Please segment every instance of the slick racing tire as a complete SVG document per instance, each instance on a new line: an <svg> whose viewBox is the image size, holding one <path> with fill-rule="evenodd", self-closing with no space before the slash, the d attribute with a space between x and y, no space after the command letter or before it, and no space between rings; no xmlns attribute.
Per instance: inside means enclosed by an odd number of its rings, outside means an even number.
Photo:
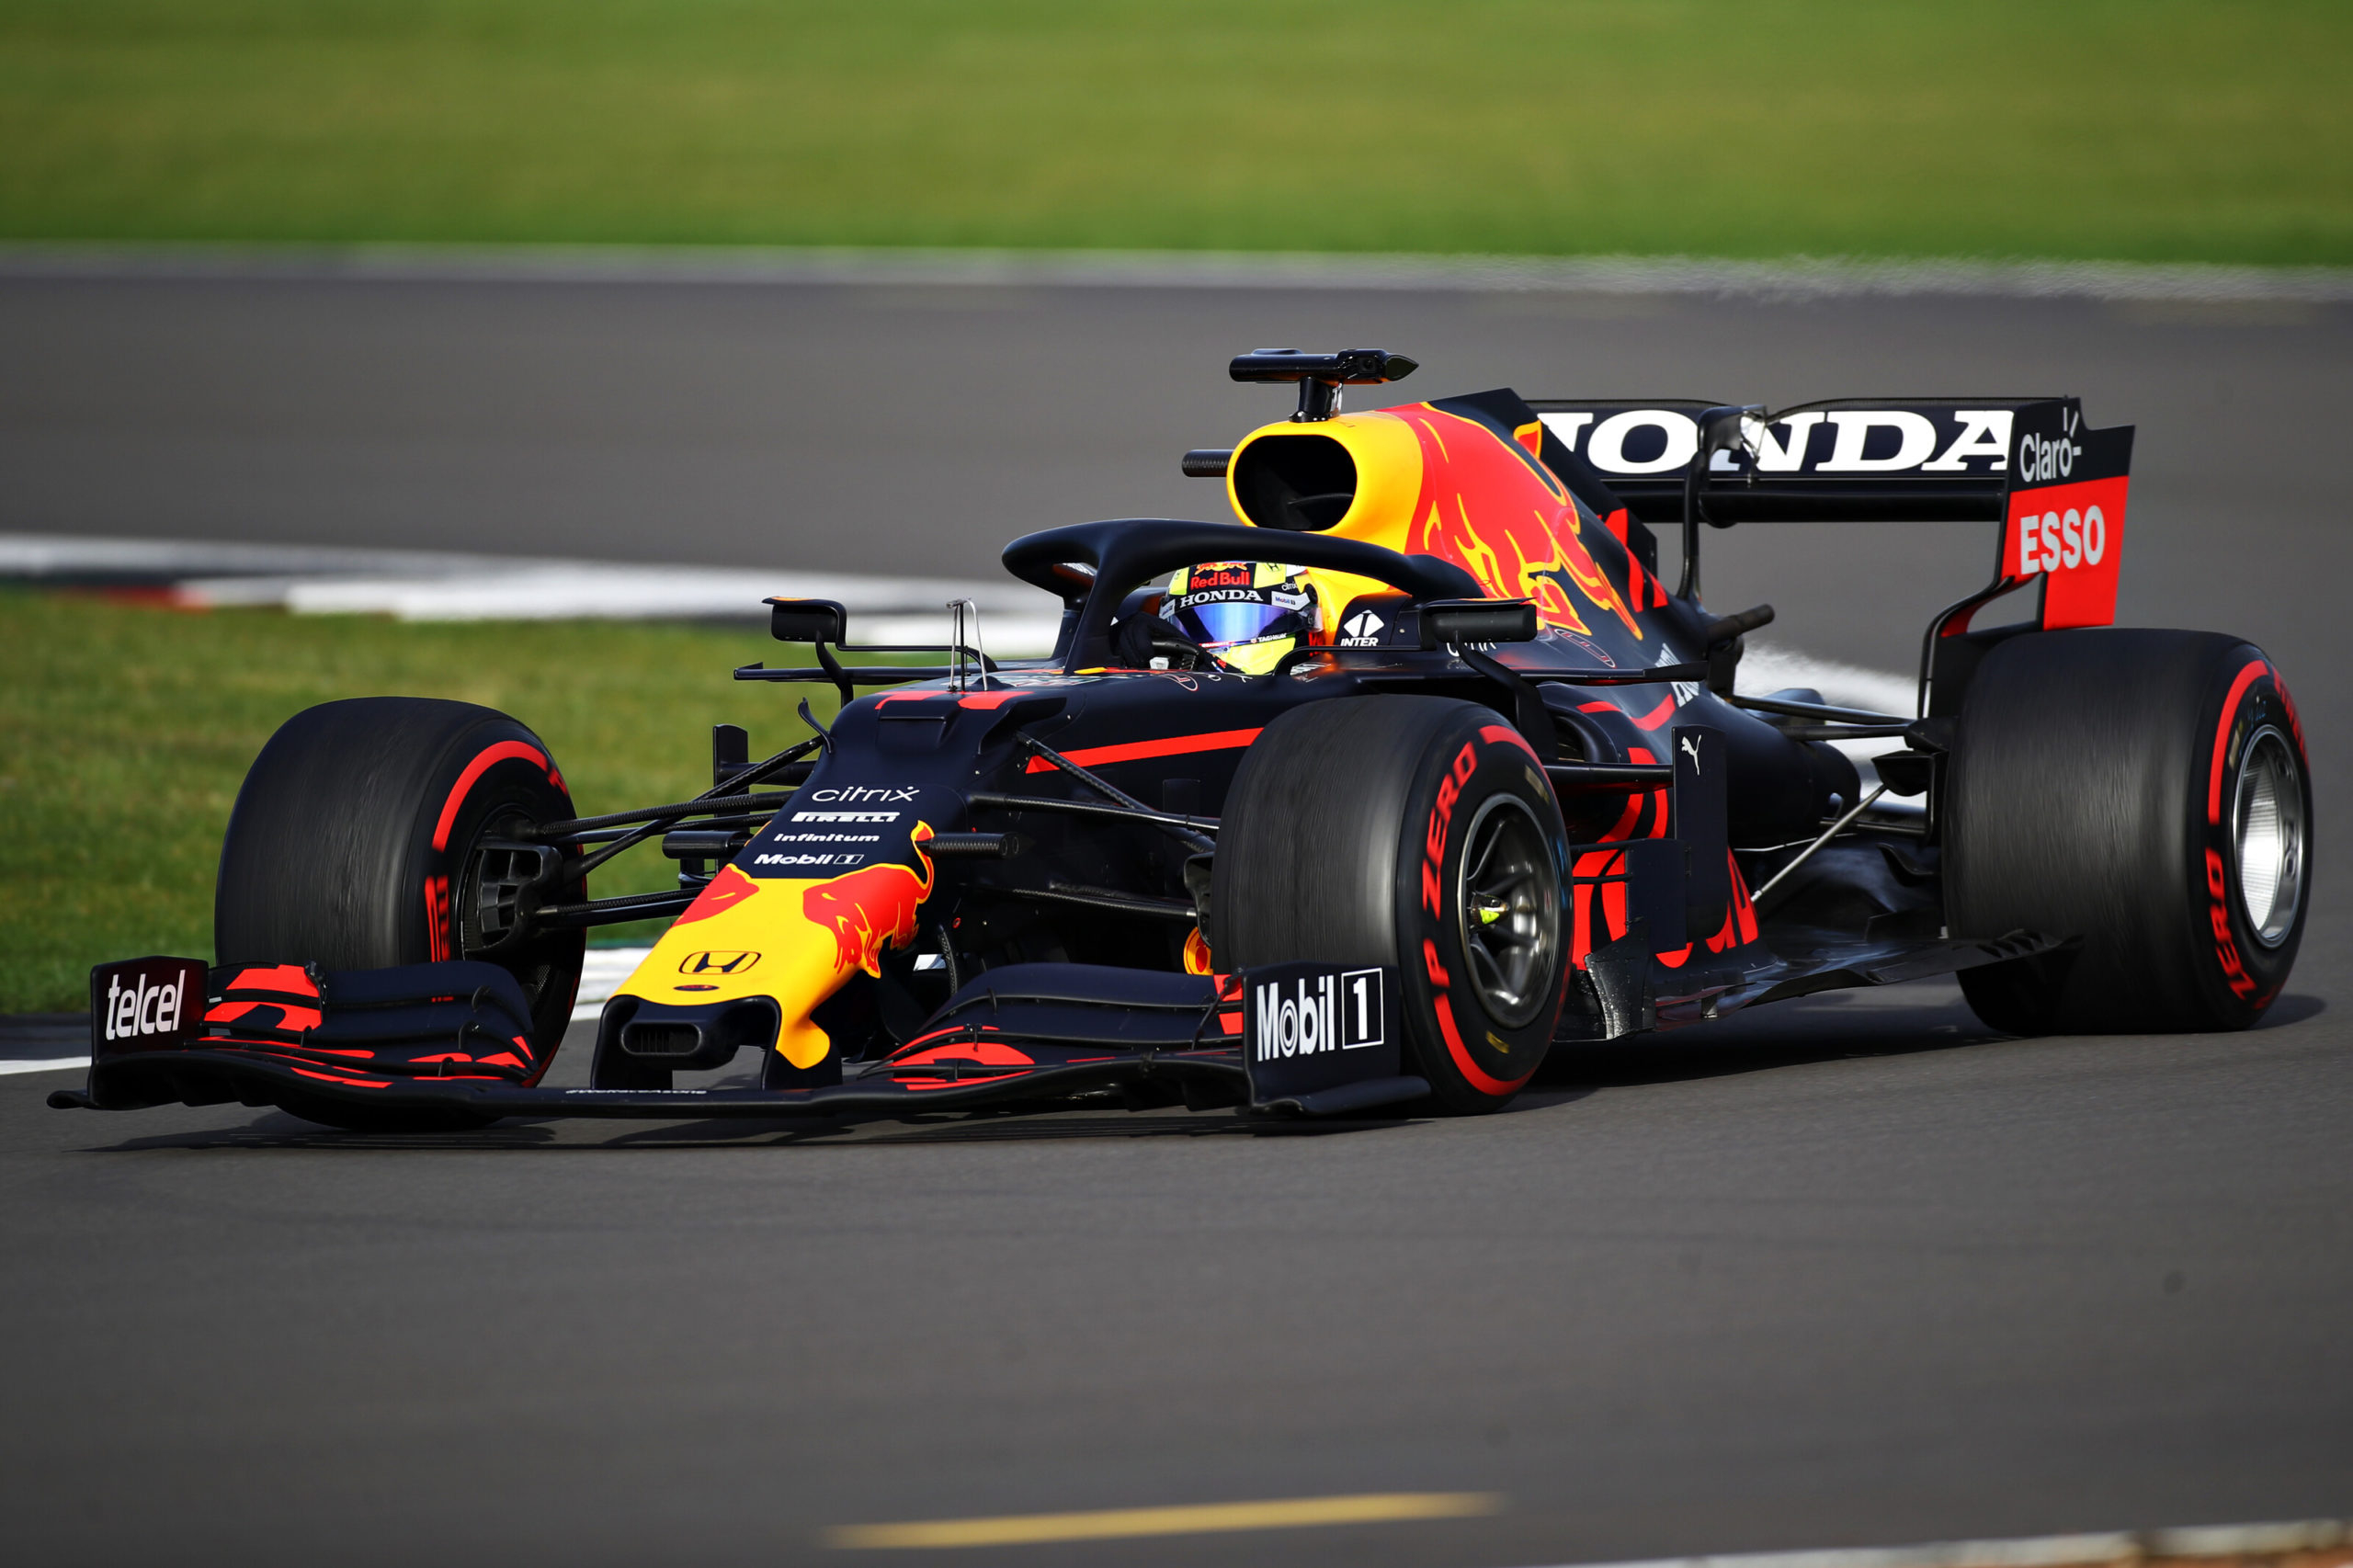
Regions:
<svg viewBox="0 0 2353 1568"><path fill-rule="evenodd" d="M496 848L517 826L566 819L577 814L547 745L517 721L488 708L448 700L386 697L324 703L294 715L277 731L248 770L225 835L216 891L215 945L221 964L306 962L324 971L388 967L471 957L498 963L516 976L531 1007L533 1057L545 1064L562 1043L582 970L585 932L556 931L492 952L483 928L499 925L498 896L536 866L529 851ZM307 1104L286 1107L307 1119L365 1130L451 1124L451 1118Z"/></svg>
<svg viewBox="0 0 2353 1568"><path fill-rule="evenodd" d="M1211 948L1221 971L1292 960L1396 966L1402 975L1408 1067L1430 1082L1435 1108L1448 1115L1492 1111L1507 1104L1543 1062L1565 985L1567 937L1563 913L1566 842L1559 808L1532 750L1494 710L1465 701L1395 695L1314 701L1275 719L1247 750L1224 808L1211 887Z"/></svg>
<svg viewBox="0 0 2353 1568"><path fill-rule="evenodd" d="M2256 647L2224 635L2175 631L2098 629L2022 634L1998 645L1973 675L1963 706L1946 780L1948 925L1955 937L1997 937L2018 929L2081 940L2074 948L1961 973L1963 994L1987 1025L2016 1034L2226 1030L2249 1028L2278 995L2294 962L2311 899L2312 797L2298 716L2279 673Z"/></svg>

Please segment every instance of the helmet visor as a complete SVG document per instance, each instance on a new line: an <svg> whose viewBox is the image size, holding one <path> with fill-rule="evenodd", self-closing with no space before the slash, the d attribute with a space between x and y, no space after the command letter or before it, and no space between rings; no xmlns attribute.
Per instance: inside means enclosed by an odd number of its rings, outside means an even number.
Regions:
<svg viewBox="0 0 2353 1568"><path fill-rule="evenodd" d="M1256 600L1197 603L1176 612L1176 623L1206 649L1255 641L1269 634L1279 623L1292 618L1294 611L1269 603Z"/></svg>

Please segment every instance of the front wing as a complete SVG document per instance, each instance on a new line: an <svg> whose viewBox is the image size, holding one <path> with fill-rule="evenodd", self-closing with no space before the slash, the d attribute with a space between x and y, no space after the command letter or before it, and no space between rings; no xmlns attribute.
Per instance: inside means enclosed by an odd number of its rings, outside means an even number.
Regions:
<svg viewBox="0 0 2353 1568"><path fill-rule="evenodd" d="M882 1060L845 1064L841 1082L790 1088L541 1087L543 1063L480 1050L482 1009L513 1010L516 999L484 995L480 964L438 964L391 971L310 975L295 965L269 971L273 1012L221 1017L240 1004L215 1001L203 1018L180 1018L180 1006L147 1007L148 1028L118 1035L111 1011L96 1023L87 1086L50 1096L56 1108L122 1109L173 1103L340 1108L383 1119L406 1112L464 1120L551 1116L632 1119L892 1116L944 1108L1058 1100L1104 1090L1131 1105L1236 1106L1258 1114L1338 1115L1422 1097L1427 1083L1401 1072L1394 971L1298 963L1218 978L1057 963L1006 967L977 978L939 1011L927 1031ZM149 958L95 970L94 990L145 996L152 982L182 997L205 978L195 960ZM236 996L249 971L224 971L210 989ZM342 1012L335 999L366 991L368 1000ZM386 1031L387 1016L416 1027Z"/></svg>

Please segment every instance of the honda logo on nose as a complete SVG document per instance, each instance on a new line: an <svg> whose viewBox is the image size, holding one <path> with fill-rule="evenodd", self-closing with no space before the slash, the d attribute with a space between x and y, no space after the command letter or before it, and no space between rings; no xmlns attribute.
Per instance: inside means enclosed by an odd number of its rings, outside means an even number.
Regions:
<svg viewBox="0 0 2353 1568"><path fill-rule="evenodd" d="M699 951L688 955L679 965L679 972L688 974L737 974L746 971L756 965L761 955L756 951Z"/></svg>

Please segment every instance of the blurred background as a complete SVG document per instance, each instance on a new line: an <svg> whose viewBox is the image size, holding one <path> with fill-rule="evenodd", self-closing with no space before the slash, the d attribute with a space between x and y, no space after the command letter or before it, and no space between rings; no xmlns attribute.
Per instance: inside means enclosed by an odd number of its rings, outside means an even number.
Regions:
<svg viewBox="0 0 2353 1568"><path fill-rule="evenodd" d="M2325 1L1877 4L1865 0L1508 0L1444 8L1386 0L1131 4L1108 0L835 5L749 0L13 0L1 9L0 234L29 240L347 244L359 243L971 246L1472 254L1953 256L2341 264L2353 244L2353 161L2342 76L2349 19Z"/></svg>
<svg viewBox="0 0 2353 1568"><path fill-rule="evenodd" d="M780 654L752 615L818 574L863 617L927 615L966 585L1011 622L997 551L1014 535L1091 517L1221 515L1176 460L1288 412L1284 392L1230 383L1224 360L1253 346L1386 347L1422 361L1398 401L1471 391L1780 403L1829 395L2079 394L2093 422L2139 426L2120 620L2228 630L2264 643L2296 685L2328 822L2345 773L2343 403L2353 377L2353 6L2337 0L0 0L0 1016L74 1035L90 963L136 951L207 953L219 838L247 763L278 722L310 702L390 690L488 702L540 730L590 812L701 788L714 722L781 746L801 722L728 668ZM1649 1063L1607 1065L1495 1128L1277 1144L938 1142L767 1165L674 1140L658 1178L595 1136L517 1129L501 1148L599 1148L583 1166L335 1144L241 1108L154 1114L133 1142L8 1099L9 1246L39 1263L1 1319L28 1403L0 1435L0 1530L60 1562L174 1551L376 1554L790 1557L840 1521L1438 1484L1510 1499L1423 1533L1234 1538L1235 1560L1541 1562L2353 1513L2353 1369L2341 1345L2347 1233L2345 907L2325 869L2300 970L2270 1030L2221 1045L1990 1043L1952 992L1717 1026ZM1996 543L1980 526L1744 528L1708 539L1713 608L1779 607L1760 653L1900 684L1928 614L1984 580ZM204 1369L129 1339L166 1299L210 1326ZM102 1506L86 1480L129 1455L162 1471L136 1507ZM598 877L599 894L664 886L676 868L650 855ZM718 1304L757 1369L679 1325ZM256 1454L301 1482L296 1500L239 1467ZM705 1221L687 1185L748 1218Z"/></svg>

